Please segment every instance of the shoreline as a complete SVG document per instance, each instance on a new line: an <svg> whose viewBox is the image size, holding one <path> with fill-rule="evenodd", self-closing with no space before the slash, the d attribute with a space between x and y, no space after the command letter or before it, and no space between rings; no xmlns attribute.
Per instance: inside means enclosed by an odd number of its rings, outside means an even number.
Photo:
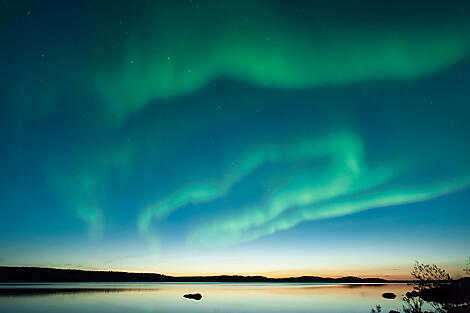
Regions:
<svg viewBox="0 0 470 313"><path fill-rule="evenodd" d="M73 269L65 269L34 267L6 267L0 267L0 284L7 283L70 283L74 282L91 283L115 283L119 282L136 283L194 283L198 282L205 283L330 283L334 284L349 283L355 283L359 284L370 283L412 283L412 281L406 280L387 280L379 278L363 278L352 276L347 276L339 278L333 278L314 276L286 277L287 278L271 278L263 276L220 275L208 276L172 276L156 273L140 273L113 271L92 271Z"/></svg>

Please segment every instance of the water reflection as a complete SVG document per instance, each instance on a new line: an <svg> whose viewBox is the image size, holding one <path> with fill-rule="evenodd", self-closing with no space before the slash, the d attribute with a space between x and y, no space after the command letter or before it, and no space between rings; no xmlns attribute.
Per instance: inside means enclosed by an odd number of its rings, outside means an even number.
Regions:
<svg viewBox="0 0 470 313"><path fill-rule="evenodd" d="M370 312L371 304L380 302L385 312L402 309L401 296L394 300L385 300L380 296L385 292L392 292L402 296L410 289L406 284L367 285L361 284L256 284L222 284L218 283L200 284L122 284L51 284L35 286L27 285L14 285L0 286L0 311L4 313L17 312L123 312L283 312L356 313ZM183 298L183 294L200 292L203 296L202 301L193 301Z"/></svg>
<svg viewBox="0 0 470 313"><path fill-rule="evenodd" d="M57 294L65 294L96 293L119 293L133 291L140 291L146 289L136 289L114 288L53 288L36 288L0 288L0 296L35 296ZM151 290L156 290L155 288Z"/></svg>

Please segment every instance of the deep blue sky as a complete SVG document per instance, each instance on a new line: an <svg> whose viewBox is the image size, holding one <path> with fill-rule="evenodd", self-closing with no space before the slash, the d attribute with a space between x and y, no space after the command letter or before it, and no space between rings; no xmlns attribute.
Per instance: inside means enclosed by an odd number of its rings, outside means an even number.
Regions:
<svg viewBox="0 0 470 313"><path fill-rule="evenodd" d="M353 5L346 1L196 1L78 2L33 1L1 2L1 20L5 41L0 53L3 72L0 82L0 139L3 147L0 156L0 250L0 264L50 266L150 271L172 274L261 274L273 276L302 275L348 275L405 277L414 260L442 265L457 275L470 251L470 123L470 5L464 1L393 1L361 1Z"/></svg>

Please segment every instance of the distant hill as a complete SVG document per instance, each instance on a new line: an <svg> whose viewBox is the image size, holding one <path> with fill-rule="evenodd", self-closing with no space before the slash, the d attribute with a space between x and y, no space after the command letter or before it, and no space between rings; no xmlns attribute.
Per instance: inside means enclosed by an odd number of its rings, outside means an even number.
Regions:
<svg viewBox="0 0 470 313"><path fill-rule="evenodd" d="M270 278L262 276L240 276L236 275L206 276L169 276L161 274L151 273L138 273L107 271L89 271L73 269L64 269L33 267L0 267L0 283L16 283L39 282L268 282L311 283L382 283L393 282L377 278L361 278L350 276L339 278L326 278L313 276L309 276L282 278Z"/></svg>

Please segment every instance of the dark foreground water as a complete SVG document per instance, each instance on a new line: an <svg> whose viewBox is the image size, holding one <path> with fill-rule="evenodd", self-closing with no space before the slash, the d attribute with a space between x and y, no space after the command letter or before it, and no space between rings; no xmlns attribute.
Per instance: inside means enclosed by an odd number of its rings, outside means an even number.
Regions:
<svg viewBox="0 0 470 313"><path fill-rule="evenodd" d="M412 288L404 284L388 284L384 285L370 284L270 284L252 283L248 284L194 283L167 283L163 284L143 283L107 283L91 284L76 283L72 284L12 285L0 285L0 313L17 312L46 312L50 313L61 312L167 312L271 312L369 313L372 307L380 303L385 313L392 309L399 311L402 307L402 295ZM198 301L183 298L183 294L198 292L203 295L202 300ZM383 292L394 292L398 297L393 300L388 300L381 297Z"/></svg>

